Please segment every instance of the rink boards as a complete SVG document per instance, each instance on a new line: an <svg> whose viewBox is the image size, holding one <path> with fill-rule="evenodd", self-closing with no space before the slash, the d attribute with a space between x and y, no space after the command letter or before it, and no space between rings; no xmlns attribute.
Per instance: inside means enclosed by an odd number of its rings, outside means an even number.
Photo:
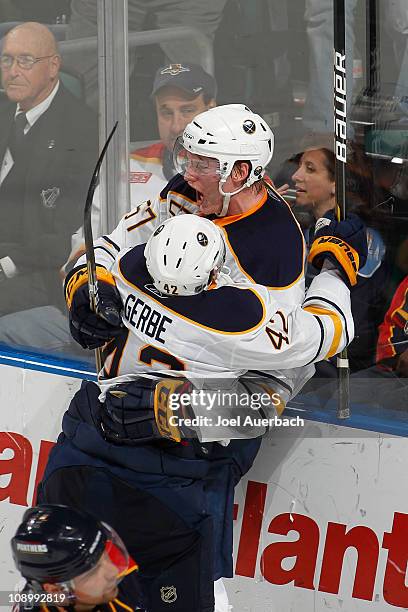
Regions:
<svg viewBox="0 0 408 612"><path fill-rule="evenodd" d="M408 589L405 585L408 554L408 501L405 485L408 472L408 456L404 429L385 425L376 431L330 423L312 413L305 423L294 435L278 432L264 441L255 465L239 486L236 495L234 539L235 578L225 581L232 605L241 612L357 611L371 609L379 612L408 607ZM0 404L2 408L0 440L0 590L12 590L19 580L12 561L8 543L25 508L32 503L36 483L40 480L50 450L60 430L61 417L85 375L80 366L69 369L33 359L15 361L11 356L0 359Z"/></svg>

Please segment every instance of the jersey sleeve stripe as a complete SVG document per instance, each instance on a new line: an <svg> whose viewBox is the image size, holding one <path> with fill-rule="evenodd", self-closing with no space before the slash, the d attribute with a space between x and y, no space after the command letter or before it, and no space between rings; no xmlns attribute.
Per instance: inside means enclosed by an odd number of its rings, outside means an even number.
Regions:
<svg viewBox="0 0 408 612"><path fill-rule="evenodd" d="M334 328L334 334L332 342L326 357L331 357L337 353L339 344L341 339L343 328L339 315L321 307L311 306L307 306L303 308L306 311L317 316L328 316L332 320Z"/></svg>
<svg viewBox="0 0 408 612"><path fill-rule="evenodd" d="M101 250L103 251L107 254L114 260L115 260L115 255L112 253L106 248L102 246L99 245L94 247L94 251Z"/></svg>
<svg viewBox="0 0 408 612"><path fill-rule="evenodd" d="M116 604L123 608L124 609L128 612L134 612L133 608L132 608L121 601L117 598L114 599L114 600ZM127 574L123 574L124 576Z"/></svg>
<svg viewBox="0 0 408 612"><path fill-rule="evenodd" d="M104 239L102 240L104 240L109 244L115 248L118 252L120 251L120 247L109 238L109 237L105 235L101 237Z"/></svg>
<svg viewBox="0 0 408 612"><path fill-rule="evenodd" d="M282 401L280 394L274 389L265 384L261 384L260 386L264 389L265 393L271 398L272 402L274 401L274 396L278 395L279 399L279 403L278 404L274 404L275 409L279 417L284 412L286 404Z"/></svg>
<svg viewBox="0 0 408 612"><path fill-rule="evenodd" d="M276 377L268 372L266 372L255 370L250 370L247 374L252 374L253 373L262 378L266 378L272 380L280 385L291 393L293 392L293 388L288 384L282 380Z"/></svg>
<svg viewBox="0 0 408 612"><path fill-rule="evenodd" d="M314 357L306 364L304 365L309 365L314 362L317 361L321 351L323 344L325 335L323 323L322 322L318 316L314 316L319 325L321 333L320 341L318 349Z"/></svg>
<svg viewBox="0 0 408 612"><path fill-rule="evenodd" d="M331 308L337 311L341 316L343 320L344 329L346 338L346 344L348 345L350 340L349 335L347 323L347 319L340 307L336 304L330 300L324 297L318 296L309 296L304 300L303 306L306 306L308 302L316 303L316 301L323 302L329 304Z"/></svg>

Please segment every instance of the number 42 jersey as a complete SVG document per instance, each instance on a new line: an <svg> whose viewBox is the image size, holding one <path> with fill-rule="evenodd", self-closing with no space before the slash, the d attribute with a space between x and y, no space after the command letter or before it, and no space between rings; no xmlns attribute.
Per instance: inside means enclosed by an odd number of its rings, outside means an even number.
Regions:
<svg viewBox="0 0 408 612"><path fill-rule="evenodd" d="M323 271L313 280L302 307L274 301L272 292L262 285L239 285L224 279L222 285L193 296L164 296L155 288L146 267L144 255L144 244L119 252L111 268L123 303L122 317L124 328L121 336L109 342L104 349L104 367L100 379L102 386L115 384L135 374L178 373L190 377L236 378L250 370L264 370L292 368L309 364L335 354L351 341L354 331L350 305L349 291L335 271Z"/></svg>

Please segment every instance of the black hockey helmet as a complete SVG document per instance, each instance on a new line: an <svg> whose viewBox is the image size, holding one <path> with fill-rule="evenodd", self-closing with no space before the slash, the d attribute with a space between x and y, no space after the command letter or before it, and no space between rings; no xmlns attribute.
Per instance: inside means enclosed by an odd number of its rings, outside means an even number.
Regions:
<svg viewBox="0 0 408 612"><path fill-rule="evenodd" d="M127 568L128 555L125 547L115 532L107 525L97 520L88 513L62 505L44 504L27 510L20 525L11 541L12 550L15 563L24 578L41 583L61 583L79 576L94 568L105 550L118 568L118 572Z"/></svg>

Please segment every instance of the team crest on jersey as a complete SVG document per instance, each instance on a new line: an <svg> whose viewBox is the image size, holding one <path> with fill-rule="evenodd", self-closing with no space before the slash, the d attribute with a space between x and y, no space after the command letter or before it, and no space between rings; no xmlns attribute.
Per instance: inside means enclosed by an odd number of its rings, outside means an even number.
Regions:
<svg viewBox="0 0 408 612"><path fill-rule="evenodd" d="M182 66L181 64L171 64L165 68L161 70L160 74L170 74L173 76L175 76L183 72L189 72L190 68Z"/></svg>
<svg viewBox="0 0 408 612"><path fill-rule="evenodd" d="M53 187L53 188L42 190L41 193L42 202L45 208L54 209L56 206L56 201L60 194L60 188L58 187Z"/></svg>
<svg viewBox="0 0 408 612"><path fill-rule="evenodd" d="M177 599L177 594L176 587L172 586L165 586L167 587L162 587L160 588L161 598L165 603L174 603Z"/></svg>
<svg viewBox="0 0 408 612"><path fill-rule="evenodd" d="M153 174L150 172L130 172L129 175L129 182L132 183L147 183Z"/></svg>

